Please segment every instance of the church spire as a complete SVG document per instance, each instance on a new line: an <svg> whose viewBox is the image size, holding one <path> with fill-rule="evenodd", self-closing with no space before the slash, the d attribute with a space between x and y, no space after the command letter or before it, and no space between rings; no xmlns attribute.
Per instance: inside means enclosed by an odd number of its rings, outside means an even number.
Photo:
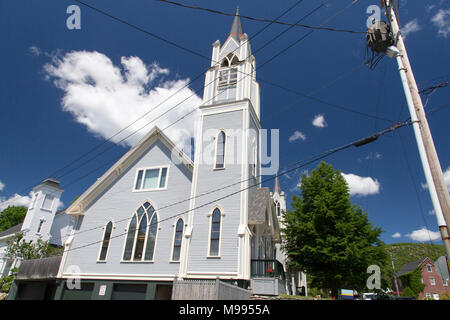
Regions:
<svg viewBox="0 0 450 320"><path fill-rule="evenodd" d="M239 15L239 8L238 6L236 12L230 32L229 37L231 37L237 41L239 42L241 37L243 33Z"/></svg>
<svg viewBox="0 0 450 320"><path fill-rule="evenodd" d="M281 194L281 189L279 181L278 174L275 178L275 180L273 192L276 193Z"/></svg>

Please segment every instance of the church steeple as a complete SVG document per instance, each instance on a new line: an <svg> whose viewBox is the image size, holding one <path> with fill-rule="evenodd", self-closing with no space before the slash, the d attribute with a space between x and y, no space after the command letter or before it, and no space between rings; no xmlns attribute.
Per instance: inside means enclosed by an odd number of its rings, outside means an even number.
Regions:
<svg viewBox="0 0 450 320"><path fill-rule="evenodd" d="M205 76L205 86L203 98L203 106L209 106L226 103L233 103L247 99L251 102L251 106L258 121L260 116L260 109L259 86L256 80L256 61L251 52L251 48L248 35L243 31L240 19L239 8L237 8L229 34L225 41L222 45L219 40L215 41L212 45L211 65Z"/></svg>
<svg viewBox="0 0 450 320"><path fill-rule="evenodd" d="M239 15L239 7L237 7L236 13L233 22L229 35L229 37L231 37L237 41L239 42L243 34L242 28Z"/></svg>
<svg viewBox="0 0 450 320"><path fill-rule="evenodd" d="M276 193L281 194L281 190L278 176L276 176L275 179L273 191L273 193Z"/></svg>

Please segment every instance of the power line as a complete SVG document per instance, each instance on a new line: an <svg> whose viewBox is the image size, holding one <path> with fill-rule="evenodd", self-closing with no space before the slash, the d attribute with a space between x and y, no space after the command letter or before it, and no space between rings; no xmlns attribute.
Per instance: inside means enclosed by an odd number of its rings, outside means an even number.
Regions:
<svg viewBox="0 0 450 320"><path fill-rule="evenodd" d="M300 38L290 45L279 52L274 56L265 61L259 68L260 69L265 65L272 61L276 57L277 57L282 53L293 47L293 46L303 40L312 33L314 32L314 29L304 36ZM185 101L194 95L198 90L193 94L181 102L177 104L165 112L142 127L134 131L127 136L118 142L122 142L141 130L157 119L166 114ZM78 169L112 148L112 146L98 154L65 174L63 176L68 174ZM352 3L325 20L322 24L324 24L343 12L356 3L357 2L352 2ZM289 27L288 29L282 32L267 42L261 47L254 52L255 53L259 51L263 48L269 43L292 28L293 27ZM299 21L302 21L322 7L323 7L323 3L301 18ZM181 120L181 119L194 112L197 109L194 109L186 115L185 115L180 119L176 120L175 123ZM246 76L238 81L238 82L242 81L247 77L252 75L239 71ZM218 93L208 101L211 101L221 93ZM174 124L174 122L167 127L162 130L163 131ZM341 107L339 108L345 110L351 110L347 108ZM364 114L364 113L356 111L352 111L359 114ZM210 85L213 81L206 85ZM198 89L203 91L203 88Z"/></svg>
<svg viewBox="0 0 450 320"><path fill-rule="evenodd" d="M243 15L239 14L239 17L248 20L269 23L273 23L287 26L307 28L308 29L321 30L339 32L355 34L365 34L368 32L350 30L319 26L312 26L298 23L290 23L279 21L267 19L251 17L252 16ZM162 2L184 8L196 10L203 11L215 14L223 15L228 16L235 16L235 14L225 12L218 10L188 5L172 1L164 0L155 0L161 2Z"/></svg>
<svg viewBox="0 0 450 320"><path fill-rule="evenodd" d="M302 98L309 99L334 108L344 111L373 119L382 120L386 122L395 123L395 121L380 116L367 113L360 111L341 105L325 101L325 100L312 96L329 87L337 81L355 72L363 66L365 63L364 61L363 63L353 68L348 72L340 75L336 78L330 82L320 88L315 90L310 93L306 94L290 88L259 78L260 82L273 86L302 97ZM304 99L297 99L277 112L277 114L290 108L295 105Z"/></svg>
<svg viewBox="0 0 450 320"><path fill-rule="evenodd" d="M418 93L426 95L430 94L437 89L440 88L447 87L450 82L450 81L445 81L447 82L443 82L437 85L433 86L423 89Z"/></svg>
<svg viewBox="0 0 450 320"><path fill-rule="evenodd" d="M79 166L65 174L65 175L72 172L87 163L94 159L99 155L102 154L108 150L112 148L113 147L109 148L105 151L92 158ZM260 48L253 53L255 53L262 49L263 48L269 43L280 36L282 34L286 32L287 31L282 31L279 35L275 37ZM316 8L308 14L300 19L299 21L303 20L311 14L323 6L323 4ZM301 0L286 10L280 17L284 15L293 8L301 2L303 1ZM109 17L113 17L113 16L100 10L96 8L95 8L97 12L104 14ZM168 113L167 112L173 109L177 106L181 104L182 103L179 103L169 110L164 113L163 115ZM194 95L197 91L202 90L204 89L202 88L198 90L192 95L186 99L181 102L183 102ZM125 138L120 141L121 142L123 141L135 133L136 131L131 134ZM123 20L118 18L114 20L121 22L125 21ZM153 33L150 32L146 34L153 36ZM143 28L137 27L134 29L140 30ZM326 21L328 21L336 16L335 14L334 16L333 16ZM283 52L290 48L291 47L287 47ZM303 40L303 38L296 41L298 44L299 40ZM173 43L170 41L166 41L170 44ZM271 61L267 61L263 64L266 64ZM127 22L126 25L131 25L131 24ZM81 4L85 4L83 2L79 1ZM185 51L193 51L189 49ZM89 8L94 8L92 7L88 5ZM215 81L212 81L212 82L207 85L209 85ZM242 74L244 72L238 71ZM267 25L263 30L268 27ZM146 115L144 114L140 119L144 116ZM161 115L157 118L160 118L162 115ZM209 62L211 59L208 58ZM153 119L152 121L156 120L157 119ZM136 122L137 120L136 121L132 123L132 124ZM353 5L354 3L350 4ZM161 38L160 36L158 39ZM337 13L340 14L340 12ZM142 129L137 130L138 131ZM288 30L290 29L289 27Z"/></svg>
<svg viewBox="0 0 450 320"><path fill-rule="evenodd" d="M147 126L151 123L165 115L169 112L177 107L200 91L204 90L204 88L210 85L216 81L215 79L203 87L198 89L194 91L194 93L164 112L160 115L146 124L140 128L132 132L124 138L123 138L117 143L121 143L138 132ZM97 154L93 157L84 162L63 175L62 175L57 178L61 178L66 175L80 168L94 159L112 149L115 146L111 146ZM182 117L178 119L162 130L163 132L169 127L178 122L182 119L191 114L197 110L197 107L187 114ZM302 17L299 21L307 18L311 14L324 5L322 4L306 15ZM239 80L236 84L242 81L247 77L253 74L248 74L240 71L240 73L244 74L245 76ZM219 92L214 96L207 101L209 102L214 101L215 98L221 94ZM266 42L266 44L271 42L285 32L282 32L277 36L270 40ZM271 60L264 63L259 67L260 69L273 59L268 59ZM264 45L253 53L256 53L266 46ZM304 0L301 0L296 3L299 3Z"/></svg>
<svg viewBox="0 0 450 320"><path fill-rule="evenodd" d="M190 81L184 86L173 94L132 122L105 140L66 165L49 175L49 176L53 176L69 167L89 154L93 152L125 130L150 113L174 96L180 92L198 79L203 76L208 69L206 69L198 74L194 79ZM155 33L149 32L122 19L113 16L97 8L95 8L83 2L76 0L77 2L90 8L104 15L133 28L139 31L144 31L144 33L153 37ZM285 15L305 0L299 0L287 9L273 21L275 21ZM254 39L272 24L271 22L262 28L251 37L249 39ZM157 35L156 39L161 40L169 44L173 44L175 43ZM215 81L211 81L211 82L195 92L182 102L195 95L195 93L205 88ZM33 184L19 193L24 193L29 189L34 187L37 184ZM17 200L16 198L2 202L3 204ZM243 45L243 43L231 52L233 53ZM187 48L183 48L188 52L193 52L193 50ZM90 173L97 171L100 168L97 168ZM176 45L177 48L183 47L180 45ZM207 57L208 61L212 61L213 60ZM203 56L200 54L195 54L198 56ZM94 156L90 161L95 158ZM19 198L25 197L24 195ZM72 173L75 170L71 170ZM261 48L257 50L258 52ZM182 104L180 103L176 105Z"/></svg>
<svg viewBox="0 0 450 320"><path fill-rule="evenodd" d="M443 109L449 106L450 106L450 103L447 103L442 105L431 109L429 113L430 116Z"/></svg>
<svg viewBox="0 0 450 320"><path fill-rule="evenodd" d="M160 103L154 108L140 117L136 120L120 131L114 135L107 139L109 140L116 136L116 135L129 127L141 119L150 112L152 111L168 100L170 98L175 95L183 89L187 87L196 80L204 74L208 69L203 70L193 81L191 81L183 87L161 103ZM285 15L294 8L300 4L304 0L300 0L286 10L280 15L275 19L278 19ZM202 90L213 83L215 82L211 80L211 82L205 85L201 88L197 90L190 96L181 102L187 101L186 100L193 96L198 92ZM264 27L257 32L248 40L253 39L270 26L270 24ZM103 12L102 10L96 9L96 11L106 15L106 16L111 17L112 15ZM231 52L235 52L244 44L241 44ZM211 62L217 63L217 61L213 61L212 59L208 58L206 59ZM122 23L123 19L114 19ZM261 50L265 45L254 52L255 53ZM137 27L134 29L140 30L143 28ZM154 34L150 32L145 34L153 35ZM132 25L127 22L126 25ZM88 6L90 9L94 7ZM168 41L168 43L172 43L172 41ZM193 51L188 49L185 51ZM179 102L176 106L181 104ZM76 0L81 3L83 2Z"/></svg>
<svg viewBox="0 0 450 320"><path fill-rule="evenodd" d="M133 25L121 19L115 17L103 11L88 5L83 2L76 0L78 2L88 7L109 17L111 17L115 20L129 25L138 30L141 31L142 28ZM292 47L296 44L304 39L311 34L315 30L309 31L309 33L302 37L286 48L277 53L276 56L271 58L261 65L260 68L271 61L282 53L286 51ZM322 25L329 21L346 10L351 6L355 4L359 0L356 0L324 21ZM96 158L107 151L113 147L110 147L95 156L74 169L77 169ZM190 112L177 120L173 123L168 126L169 127L175 123L179 121L195 111L195 109ZM148 122L146 125L137 130L136 130L122 140L123 141L129 137L142 129L149 124ZM324 5L322 4L311 12L298 21L300 21L309 16L313 12ZM175 108L179 103L164 113L165 114L169 111ZM154 34L150 32L144 32L147 34L153 36ZM173 42L168 40L169 41L163 41L173 45ZM161 40L162 37L157 36L157 39ZM69 173L73 172L75 170L71 170ZM182 46L176 45L177 48ZM206 58L210 61L212 59ZM185 51L191 51L190 49ZM246 76L250 76L247 73ZM62 176L69 174L67 173ZM301 2L300 0L297 4ZM292 9L295 5L291 7ZM240 81L244 79L243 77ZM162 116L161 114L158 118ZM12 201L16 199L11 199ZM93 170L97 171L98 169ZM280 33L283 34L284 32Z"/></svg>
<svg viewBox="0 0 450 320"><path fill-rule="evenodd" d="M88 154L92 153L96 149L104 144L131 126L167 101L171 98L176 95L184 89L204 75L208 68L199 73L193 80L191 80L184 86L166 99L150 110L113 135L95 147L67 165L50 175L52 176L58 172L61 171L77 161L83 158ZM276 20L280 18L304 1L305 0L299 0L293 5L287 9L280 15L274 20ZM253 36L249 37L249 41L255 38L272 24L268 24L255 33ZM232 51L233 54L236 51L241 48L244 43L241 43L237 48ZM210 82L209 84L204 86L202 89L206 88L209 85L214 82ZM134 28L140 31L140 27ZM209 61L212 61L212 59L208 58ZM98 9L95 11L100 12ZM111 16L109 13L107 16ZM128 22L126 25L130 25ZM122 19L116 20L121 21Z"/></svg>
<svg viewBox="0 0 450 320"><path fill-rule="evenodd" d="M159 223L170 220L190 212L207 206L242 192L261 185L266 182L273 180L276 178L297 170L308 165L325 158L331 155L349 148L353 146L355 147L359 147L374 141L380 137L403 127L411 125L411 121L408 120L402 123L398 123L383 130L376 132L370 136L360 139L354 141L338 147L330 149L324 152L312 157L297 161L293 164L301 163L271 177L256 183L249 186L227 194L223 196L195 207L170 216L159 221L156 223ZM215 190L211 190L207 192L169 205L156 210L158 212L162 209L206 195L216 192L241 183L251 179L246 179ZM103 240L99 241L88 243L79 247L69 249L65 252L82 248L103 242ZM96 227L74 233L74 235L105 227L102 225L97 227ZM130 216L125 219L118 220L115 222L121 222L130 220ZM128 232L120 234L114 237L119 237L127 234Z"/></svg>

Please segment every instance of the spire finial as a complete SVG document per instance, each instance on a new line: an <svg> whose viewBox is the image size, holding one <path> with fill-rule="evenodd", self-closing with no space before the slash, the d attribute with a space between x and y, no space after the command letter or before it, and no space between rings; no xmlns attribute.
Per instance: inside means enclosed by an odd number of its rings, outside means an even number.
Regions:
<svg viewBox="0 0 450 320"><path fill-rule="evenodd" d="M237 6L236 14L234 18L232 26L230 32L229 36L230 36L235 39L235 40L240 41L240 37L241 37L243 33L239 15L239 6Z"/></svg>

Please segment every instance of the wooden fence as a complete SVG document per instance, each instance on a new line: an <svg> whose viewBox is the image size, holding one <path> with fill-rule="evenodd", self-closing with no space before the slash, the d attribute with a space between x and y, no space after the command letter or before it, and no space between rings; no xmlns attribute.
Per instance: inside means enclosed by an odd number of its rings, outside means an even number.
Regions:
<svg viewBox="0 0 450 320"><path fill-rule="evenodd" d="M250 291L222 281L218 279L214 280L179 280L175 279L173 283L172 300L250 300Z"/></svg>

